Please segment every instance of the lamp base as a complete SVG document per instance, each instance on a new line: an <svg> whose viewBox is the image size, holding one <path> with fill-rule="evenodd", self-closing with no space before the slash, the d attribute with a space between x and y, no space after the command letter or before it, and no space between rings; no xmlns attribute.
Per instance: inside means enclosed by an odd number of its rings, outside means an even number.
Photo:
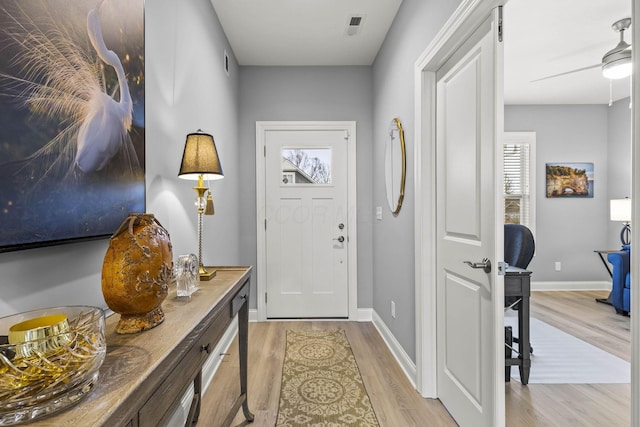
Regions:
<svg viewBox="0 0 640 427"><path fill-rule="evenodd" d="M622 245L630 245L630 232L631 232L629 223L625 223L622 229L620 234L620 238Z"/></svg>
<svg viewBox="0 0 640 427"><path fill-rule="evenodd" d="M200 281L206 281L210 280L214 277L216 276L216 270L210 268L208 271L204 266L200 266L199 269L199 277Z"/></svg>

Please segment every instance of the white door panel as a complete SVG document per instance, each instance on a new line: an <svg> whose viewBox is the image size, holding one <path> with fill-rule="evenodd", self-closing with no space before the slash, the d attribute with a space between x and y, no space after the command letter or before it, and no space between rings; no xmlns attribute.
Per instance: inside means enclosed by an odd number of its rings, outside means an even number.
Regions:
<svg viewBox="0 0 640 427"><path fill-rule="evenodd" d="M467 236L473 238L477 238L479 234L478 208L478 194L480 180L478 179L479 161L477 154L479 150L476 132L478 105L478 80L480 56L477 50L466 62L450 72L446 79L442 79L440 84L441 94L448 102L444 103L444 115L446 134L444 144L446 162L445 177L445 189L446 229L447 235Z"/></svg>
<svg viewBox="0 0 640 427"><path fill-rule="evenodd" d="M494 267L489 274L480 268L472 268L464 262L478 263L487 258L496 266L495 223L495 193L497 174L494 168L497 143L496 122L501 113L498 107L494 71L499 64L494 21L495 17L484 22L471 38L437 72L436 106L437 110L437 228L436 232L437 266L437 344L438 396L460 425L491 426L495 418L495 404L494 395L497 379L495 358L497 346L494 338L496 302L492 290L500 280Z"/></svg>

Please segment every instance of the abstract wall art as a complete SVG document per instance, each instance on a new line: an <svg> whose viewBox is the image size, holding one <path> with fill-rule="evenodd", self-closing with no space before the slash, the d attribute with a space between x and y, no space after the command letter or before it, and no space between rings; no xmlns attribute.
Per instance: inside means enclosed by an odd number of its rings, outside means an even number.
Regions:
<svg viewBox="0 0 640 427"><path fill-rule="evenodd" d="M0 252L100 237L110 236L130 212L145 212L144 33L144 0L3 0L0 4Z"/></svg>

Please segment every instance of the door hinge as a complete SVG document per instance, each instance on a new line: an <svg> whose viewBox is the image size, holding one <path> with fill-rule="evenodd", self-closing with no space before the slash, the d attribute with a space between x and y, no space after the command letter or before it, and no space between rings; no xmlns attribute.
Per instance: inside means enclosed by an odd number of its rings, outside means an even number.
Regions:
<svg viewBox="0 0 640 427"><path fill-rule="evenodd" d="M266 146L267 145L263 146L263 155L266 159Z"/></svg>
<svg viewBox="0 0 640 427"><path fill-rule="evenodd" d="M267 228L267 221L265 218L264 227L265 225L265 231Z"/></svg>
<svg viewBox="0 0 640 427"><path fill-rule="evenodd" d="M267 294L265 291L265 305L267 302Z"/></svg>
<svg viewBox="0 0 640 427"><path fill-rule="evenodd" d="M503 41L503 6L499 6L498 9L498 41L501 42Z"/></svg>
<svg viewBox="0 0 640 427"><path fill-rule="evenodd" d="M345 134L344 139L347 141L349 141L350 135L349 136L349 131L347 130L345 130Z"/></svg>

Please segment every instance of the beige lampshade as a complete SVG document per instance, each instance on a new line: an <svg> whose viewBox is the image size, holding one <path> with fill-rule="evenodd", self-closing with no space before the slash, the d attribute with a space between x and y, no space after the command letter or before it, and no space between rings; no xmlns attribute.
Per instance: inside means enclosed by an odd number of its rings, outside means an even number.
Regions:
<svg viewBox="0 0 640 427"><path fill-rule="evenodd" d="M610 217L611 221L619 221L627 223L631 221L631 199L626 198L624 199L614 199L610 200Z"/></svg>
<svg viewBox="0 0 640 427"><path fill-rule="evenodd" d="M181 166L178 176L183 179L197 180L200 175L206 180L211 180L222 179L224 176L213 137L211 135L198 130L198 132L187 134Z"/></svg>

